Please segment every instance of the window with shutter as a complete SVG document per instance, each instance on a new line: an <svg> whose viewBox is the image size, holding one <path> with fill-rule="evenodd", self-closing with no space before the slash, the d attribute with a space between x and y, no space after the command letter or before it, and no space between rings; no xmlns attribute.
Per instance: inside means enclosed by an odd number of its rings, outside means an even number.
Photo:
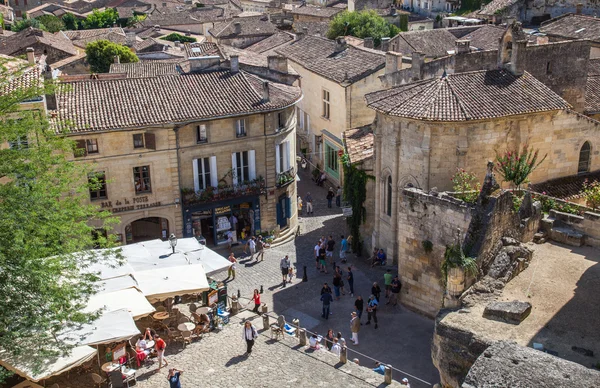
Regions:
<svg viewBox="0 0 600 388"><path fill-rule="evenodd" d="M201 124L196 127L196 133L197 143L199 144L208 142L207 133L207 127L205 124Z"/></svg>
<svg viewBox="0 0 600 388"><path fill-rule="evenodd" d="M74 156L77 157L82 157L87 155L86 141L84 140L77 140L75 141L74 152Z"/></svg>
<svg viewBox="0 0 600 388"><path fill-rule="evenodd" d="M245 120L243 119L241 119L236 121L236 137L245 137L247 134L245 124Z"/></svg>
<svg viewBox="0 0 600 388"><path fill-rule="evenodd" d="M142 148L144 148L144 138L143 134L134 134L133 137L133 144L135 149Z"/></svg>
<svg viewBox="0 0 600 388"><path fill-rule="evenodd" d="M241 152L233 153L232 158L233 166L234 185L240 184L251 179L250 177L249 156L249 151L245 151Z"/></svg>
<svg viewBox="0 0 600 388"><path fill-rule="evenodd" d="M156 145L155 134L153 133L144 133L145 147L148 149L156 150Z"/></svg>
<svg viewBox="0 0 600 388"><path fill-rule="evenodd" d="M195 159L196 167L194 170L196 172L197 176L195 180L197 183L195 186L196 191L206 190L208 187L212 186L211 170L210 159L209 157L204 157L206 158Z"/></svg>
<svg viewBox="0 0 600 388"><path fill-rule="evenodd" d="M136 194L145 193L151 193L151 183L150 170L150 166L141 166L139 167L134 167L133 170L134 186Z"/></svg>

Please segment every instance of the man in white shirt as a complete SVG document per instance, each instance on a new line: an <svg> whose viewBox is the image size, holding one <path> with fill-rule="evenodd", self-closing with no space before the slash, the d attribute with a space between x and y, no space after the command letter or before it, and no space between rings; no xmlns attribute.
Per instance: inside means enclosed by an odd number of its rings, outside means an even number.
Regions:
<svg viewBox="0 0 600 388"><path fill-rule="evenodd" d="M337 338L334 338L333 340L333 344L331 348L331 352L335 354L339 357L341 352L341 347L339 343Z"/></svg>
<svg viewBox="0 0 600 388"><path fill-rule="evenodd" d="M250 260L250 262L253 258L253 257L256 252L256 241L254 236L252 236L249 241Z"/></svg>
<svg viewBox="0 0 600 388"><path fill-rule="evenodd" d="M314 248L314 253L316 264L316 268L319 269L320 269L319 261L319 257L320 243L322 242L318 241Z"/></svg>
<svg viewBox="0 0 600 388"><path fill-rule="evenodd" d="M289 259L287 254L286 256L281 259L280 263L280 267L283 278L283 287L287 286L286 285L286 278L288 275L290 266L291 266L290 260Z"/></svg>

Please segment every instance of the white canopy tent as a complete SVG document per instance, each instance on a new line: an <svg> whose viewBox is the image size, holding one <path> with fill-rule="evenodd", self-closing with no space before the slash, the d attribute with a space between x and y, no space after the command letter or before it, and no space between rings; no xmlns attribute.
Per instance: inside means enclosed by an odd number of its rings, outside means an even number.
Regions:
<svg viewBox="0 0 600 388"><path fill-rule="evenodd" d="M72 349L67 356L58 356L49 358L44 361L41 370L34 372L32 358L30 354L24 354L16 358L11 357L5 352L0 352L0 365L31 381L36 382L46 379L52 376L59 375L88 361L95 357L97 350L89 346L79 346Z"/></svg>
<svg viewBox="0 0 600 388"><path fill-rule="evenodd" d="M64 332L58 335L58 339L67 343L79 345L96 345L127 340L135 335L140 334L139 330L136 326L134 321L127 309L121 309L113 311L107 312L90 324L84 325L77 329L72 329Z"/></svg>
<svg viewBox="0 0 600 388"><path fill-rule="evenodd" d="M112 292L102 293L91 296L83 312L93 312L103 308L107 312L109 312L124 309L129 312L134 319L138 319L148 315L155 311L154 307L150 304L142 292L141 292L136 288L128 288Z"/></svg>
<svg viewBox="0 0 600 388"><path fill-rule="evenodd" d="M137 287L137 283L134 278L130 275L122 276L104 280L97 282L98 290L98 294L105 293L110 293L116 291Z"/></svg>
<svg viewBox="0 0 600 388"><path fill-rule="evenodd" d="M203 266L207 276L212 276L226 270L231 266L231 262L222 256L210 249L204 249L200 250L192 251L185 253L189 261L193 264L200 264Z"/></svg>
<svg viewBox="0 0 600 388"><path fill-rule="evenodd" d="M135 276L138 282L140 289L151 302L162 300L179 295L197 293L209 290L209 286L204 269L200 264L183 266L162 268L151 270L136 272Z"/></svg>

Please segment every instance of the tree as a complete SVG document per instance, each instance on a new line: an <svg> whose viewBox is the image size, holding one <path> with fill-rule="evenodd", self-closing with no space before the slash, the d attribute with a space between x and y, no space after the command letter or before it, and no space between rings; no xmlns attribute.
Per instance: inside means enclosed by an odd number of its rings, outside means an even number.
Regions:
<svg viewBox="0 0 600 388"><path fill-rule="evenodd" d="M594 211L600 207L600 182L596 181L590 182L586 179L583 184L583 188L582 193L586 201L587 206L591 207Z"/></svg>
<svg viewBox="0 0 600 388"><path fill-rule="evenodd" d="M89 255L76 254L95 246L108 247L111 239L102 237L94 238L91 223L98 222L107 233L113 220L107 212L100 212L97 206L86 205L84 201L90 187L85 176L92 167L68 161L65 155L72 155L73 142L61 133L57 133L40 110L22 110L21 101L36 101L37 97L52 93L52 85L28 82L26 77L8 70L7 61L3 60L0 72L0 81L3 86L0 96L0 144L10 144L0 150L0 347L5 353L3 357L23 358L38 371L46 358L67 351L72 346L55 340L57 332L89 322L98 314L81 313L82 308L95 290L94 283L97 279L95 275L82 273L82 269L104 258L102 251L90 251Z"/></svg>
<svg viewBox="0 0 600 388"><path fill-rule="evenodd" d="M92 14L88 15L83 22L83 26L87 29L105 28L112 27L116 23L119 18L118 14L116 10L112 8L108 8L103 11L100 11L96 9L93 10Z"/></svg>
<svg viewBox="0 0 600 388"><path fill-rule="evenodd" d="M37 18L36 18L39 22L45 26L47 31L53 33L66 29L63 20L53 15L43 15Z"/></svg>
<svg viewBox="0 0 600 388"><path fill-rule="evenodd" d="M114 61L114 57L118 55L121 63L129 63L138 62L138 58L128 47L105 40L100 40L89 43L86 47L86 56L87 60L90 64L92 72L102 73L109 71L111 65Z"/></svg>
<svg viewBox="0 0 600 388"><path fill-rule="evenodd" d="M408 26L409 18L407 14L400 14L399 25L400 30L404 32L404 31L408 31Z"/></svg>
<svg viewBox="0 0 600 388"><path fill-rule="evenodd" d="M67 30L78 30L81 26L82 21L80 20L71 13L65 13L67 14L63 15L62 20Z"/></svg>
<svg viewBox="0 0 600 388"><path fill-rule="evenodd" d="M35 19L27 19L23 19L15 22L12 27L12 31L17 32L18 32L30 27L37 28L45 31L47 29L46 28L39 20Z"/></svg>
<svg viewBox="0 0 600 388"><path fill-rule="evenodd" d="M196 38L190 37L176 33L172 33L163 37L162 39L173 42L178 41L182 43L192 43L197 41Z"/></svg>
<svg viewBox="0 0 600 388"><path fill-rule="evenodd" d="M546 154L538 163L538 158L539 150L534 151L525 145L520 153L518 149L515 151L507 151L502 155L496 154L496 169L506 182L512 183L515 188L520 191L520 186L527 181L530 174L544 161L547 156Z"/></svg>
<svg viewBox="0 0 600 388"><path fill-rule="evenodd" d="M400 32L399 28L394 25L389 23L373 10L365 10L360 12L354 11L355 12L344 11L337 15L331 22L326 36L330 39L334 39L339 36L351 35L360 38L373 37L375 45L379 45L382 37L392 37L396 35Z"/></svg>

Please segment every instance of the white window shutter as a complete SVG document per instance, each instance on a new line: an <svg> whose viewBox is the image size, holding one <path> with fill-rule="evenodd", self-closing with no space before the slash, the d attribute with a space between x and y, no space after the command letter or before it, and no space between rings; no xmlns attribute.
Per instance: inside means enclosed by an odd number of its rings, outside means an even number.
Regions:
<svg viewBox="0 0 600 388"><path fill-rule="evenodd" d="M306 133L310 133L310 117L307 113L306 118ZM314 150L314 147L313 148Z"/></svg>
<svg viewBox="0 0 600 388"><path fill-rule="evenodd" d="M199 174L198 163L199 159L193 159L193 170L194 188L195 192L198 192L200 190L199 179Z"/></svg>
<svg viewBox="0 0 600 388"><path fill-rule="evenodd" d="M284 167L286 171L289 170L290 166L290 143L291 142L287 141L283 144L285 144L284 149L285 154L284 155Z"/></svg>
<svg viewBox="0 0 600 388"><path fill-rule="evenodd" d="M278 145L276 145L275 154L276 168L276 172L278 175L281 171L280 170L280 146Z"/></svg>
<svg viewBox="0 0 600 388"><path fill-rule="evenodd" d="M218 185L217 167L217 163L216 156L211 156L210 159L210 169L211 183L210 183L212 187L217 187Z"/></svg>
<svg viewBox="0 0 600 388"><path fill-rule="evenodd" d="M249 180L253 180L256 179L255 156L255 150L249 150L248 153L249 174Z"/></svg>
<svg viewBox="0 0 600 388"><path fill-rule="evenodd" d="M232 181L234 186L237 186L238 184L237 169L237 157L236 153L232 153Z"/></svg>

